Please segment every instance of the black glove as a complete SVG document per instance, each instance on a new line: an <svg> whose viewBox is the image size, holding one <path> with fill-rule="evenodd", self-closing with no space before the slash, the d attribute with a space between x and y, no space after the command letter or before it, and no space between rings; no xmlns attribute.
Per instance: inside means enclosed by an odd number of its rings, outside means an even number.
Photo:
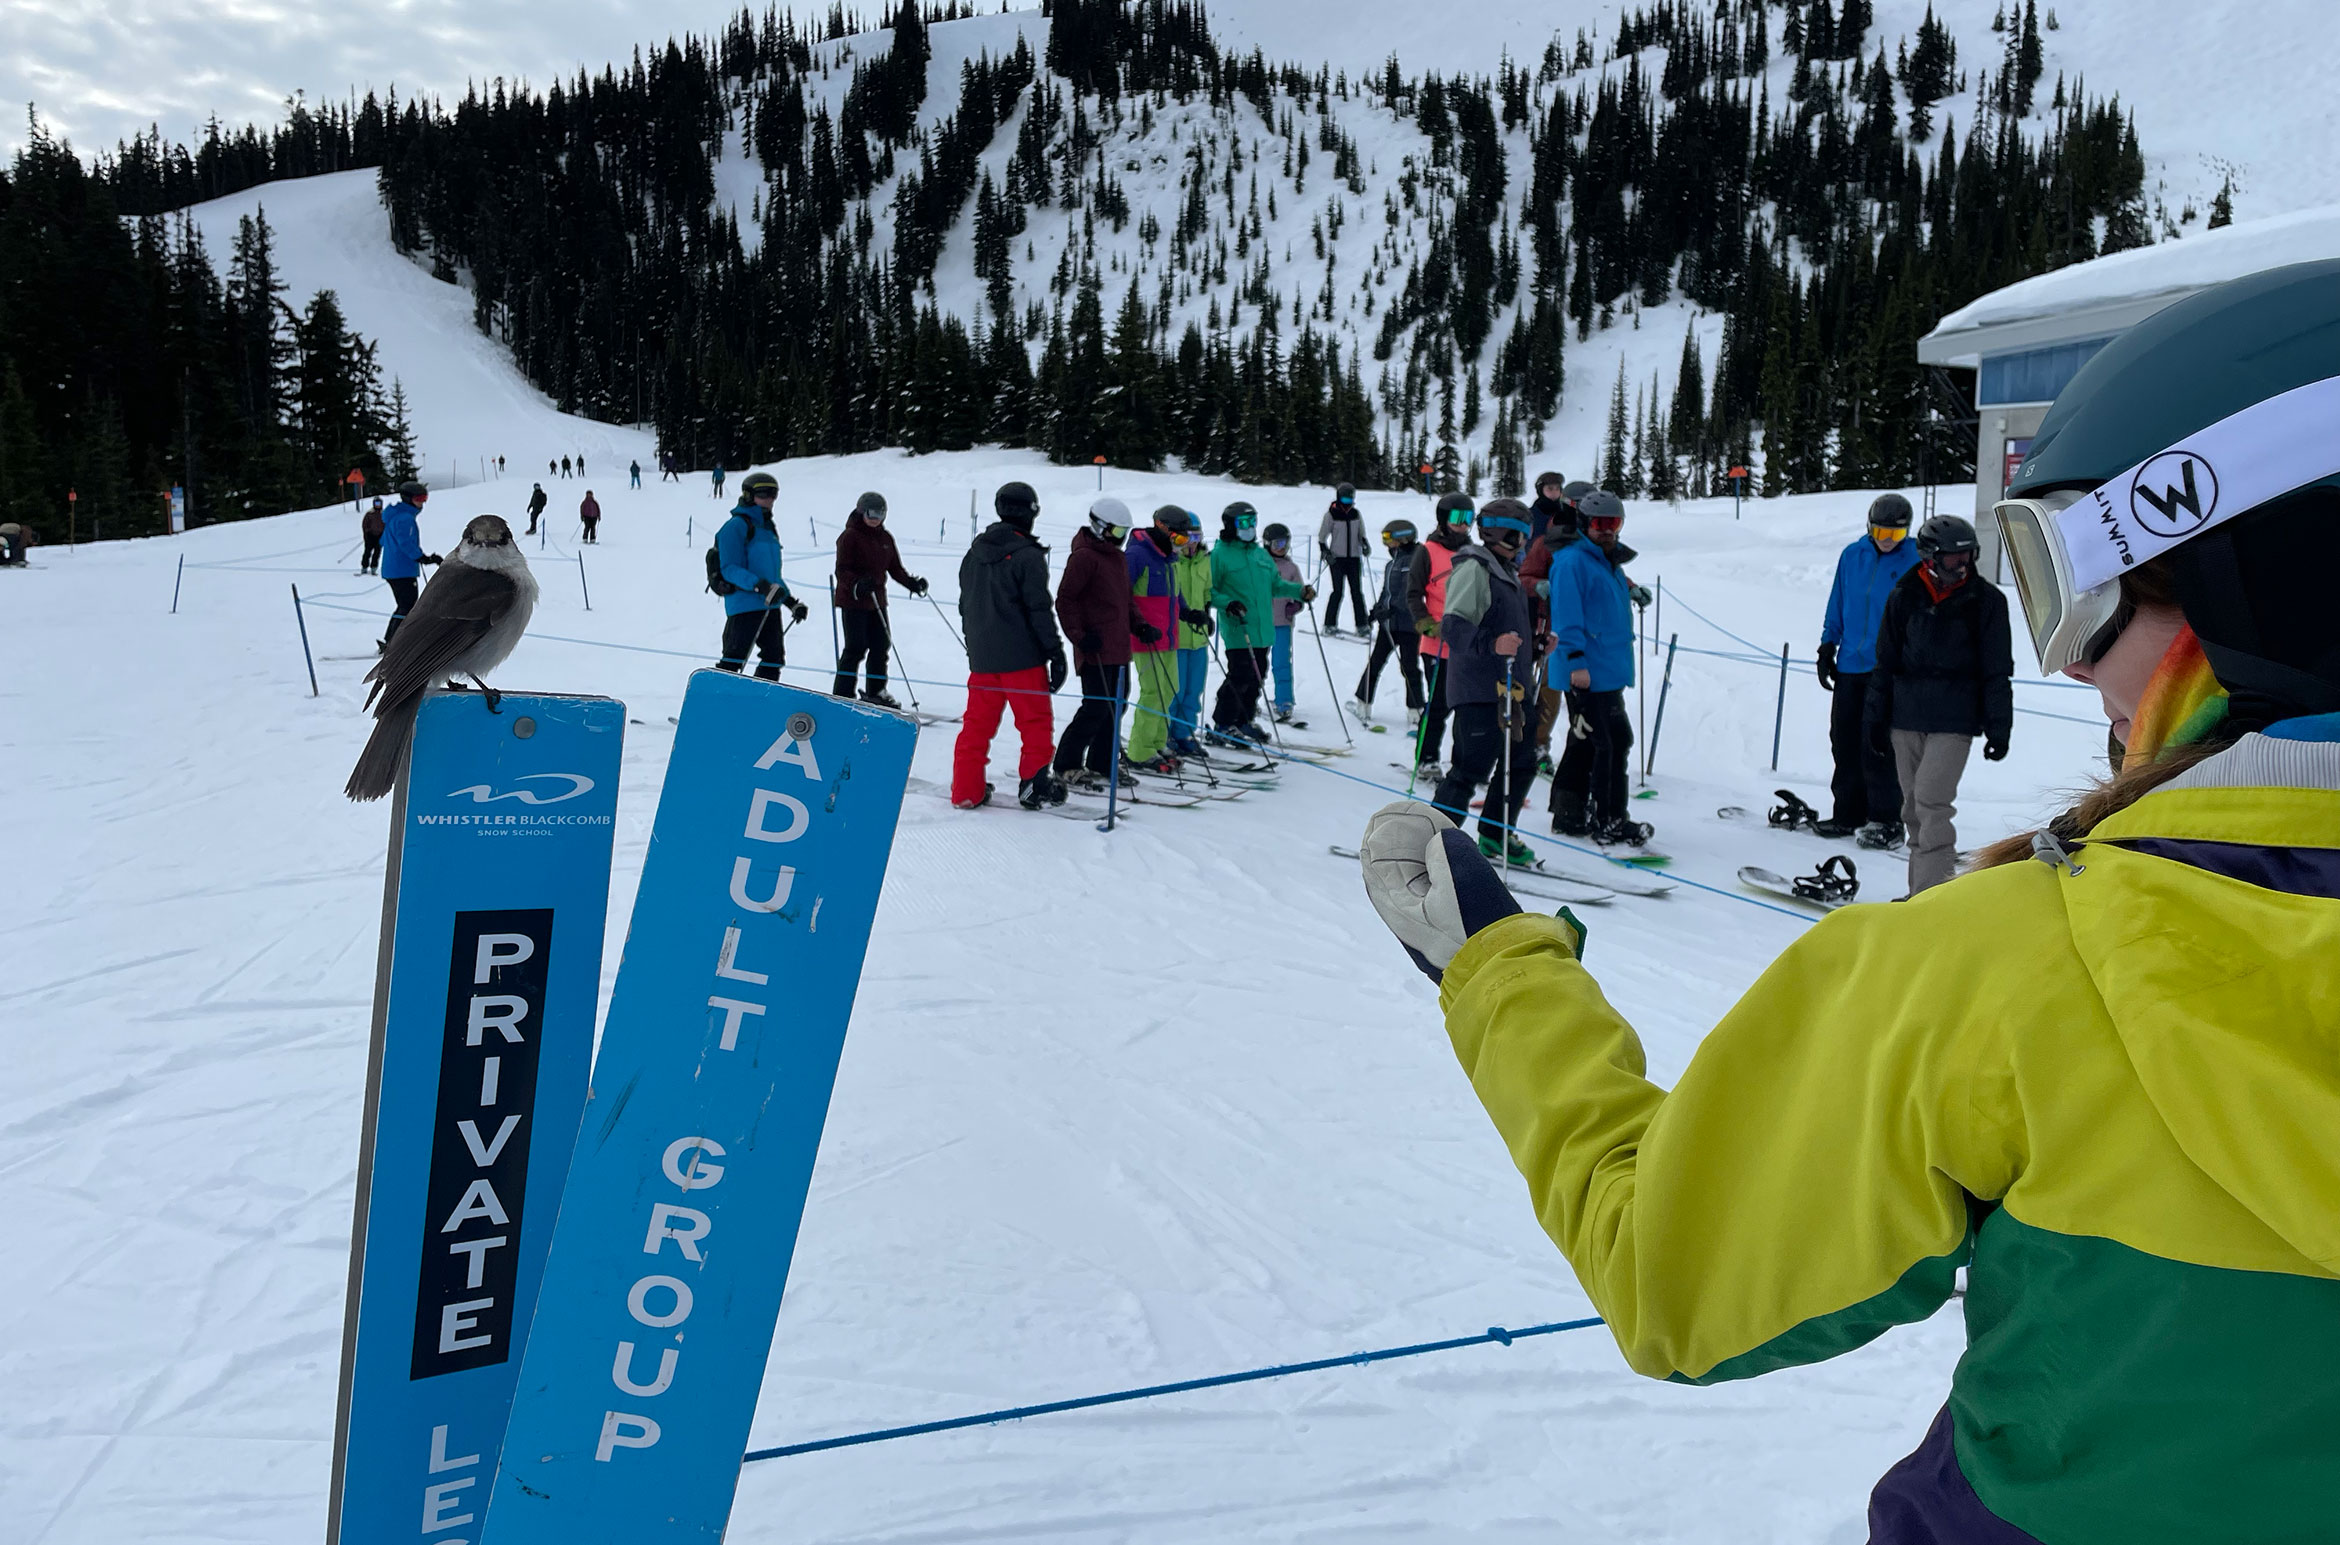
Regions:
<svg viewBox="0 0 2340 1545"><path fill-rule="evenodd" d="M1317 596L1317 592L1312 585L1304 585L1300 598L1303 604L1312 603Z"/></svg>
<svg viewBox="0 0 2340 1545"><path fill-rule="evenodd" d="M775 581L760 581L753 587L755 593L769 605L780 605L783 592Z"/></svg>
<svg viewBox="0 0 2340 1545"><path fill-rule="evenodd" d="M1159 643L1163 636L1162 631L1142 619L1133 619L1131 626L1131 635L1141 643L1149 646Z"/></svg>
<svg viewBox="0 0 2340 1545"><path fill-rule="evenodd" d="M1985 760L1994 762L2003 760L2007 755L2009 747L2007 738L2003 735L1986 737L1984 752Z"/></svg>
<svg viewBox="0 0 2340 1545"><path fill-rule="evenodd" d="M789 598L785 604L794 622L801 623L805 621L809 610L808 606L800 600Z"/></svg>
<svg viewBox="0 0 2340 1545"><path fill-rule="evenodd" d="M1181 605L1177 614L1182 624L1207 632L1211 629L1212 621L1209 612Z"/></svg>
<svg viewBox="0 0 2340 1545"><path fill-rule="evenodd" d="M913 576L905 587L914 595L923 596L928 593L929 585L925 578Z"/></svg>
<svg viewBox="0 0 2340 1545"><path fill-rule="evenodd" d="M424 554L419 557L419 563L429 565L439 565L443 563L443 556L436 554Z"/></svg>
<svg viewBox="0 0 2340 1545"><path fill-rule="evenodd" d="M1060 647L1051 652L1047 661L1047 677L1049 689L1052 694L1062 689L1069 675L1067 662L1064 650Z"/></svg>
<svg viewBox="0 0 2340 1545"><path fill-rule="evenodd" d="M1819 683L1825 691L1834 692L1838 681L1837 658L1837 646L1832 643L1824 642L1818 645L1816 656L1816 673Z"/></svg>
<svg viewBox="0 0 2340 1545"><path fill-rule="evenodd" d="M1247 622L1248 610L1245 604L1238 599L1227 603L1225 609L1228 616L1238 623Z"/></svg>
<svg viewBox="0 0 2340 1545"><path fill-rule="evenodd" d="M1893 752L1890 723L1880 720L1869 728L1869 744L1872 751L1883 756L1891 756Z"/></svg>

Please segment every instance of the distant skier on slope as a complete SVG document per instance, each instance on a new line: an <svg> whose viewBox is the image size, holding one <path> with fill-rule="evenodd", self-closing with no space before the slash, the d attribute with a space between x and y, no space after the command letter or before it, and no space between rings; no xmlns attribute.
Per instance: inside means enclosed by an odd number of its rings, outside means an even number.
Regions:
<svg viewBox="0 0 2340 1545"><path fill-rule="evenodd" d="M1355 486L1343 482L1320 522L1317 540L1320 555L1329 578L1321 626L1327 631L1336 631L1344 585L1348 590L1357 635L1365 635L1369 610L1363 594L1362 575L1368 544L1361 515L1356 506Z"/></svg>
<svg viewBox="0 0 2340 1545"><path fill-rule="evenodd" d="M417 582L422 566L440 564L440 555L424 552L419 532L419 515L428 498L427 485L411 480L400 485L398 502L384 510L382 546L378 572L392 593L394 607L379 646L385 652L417 600Z"/></svg>
<svg viewBox="0 0 2340 1545"><path fill-rule="evenodd" d="M1032 534L1041 506L1030 485L1012 480L995 493L996 522L975 539L961 565L959 606L969 669L967 705L954 748L952 804L970 810L988 803L994 791L986 776L990 746L1004 713L1012 712L1021 741L1018 800L1026 810L1064 803L1067 788L1051 769L1053 720L1051 699L1070 673L1048 590L1047 549Z"/></svg>
<svg viewBox="0 0 2340 1545"><path fill-rule="evenodd" d="M1454 493L1440 496L1435 507L1433 527L1428 537L1416 546L1407 578L1407 602L1419 641L1419 652L1424 659L1424 710L1416 728L1418 774L1436 781L1448 712L1445 676L1448 651L1439 635L1446 585L1455 553L1470 543L1469 530L1474 514L1473 501L1466 495Z"/></svg>
<svg viewBox="0 0 2340 1545"><path fill-rule="evenodd" d="M1102 494L1090 504L1087 526L1074 536L1057 590L1055 612L1072 646L1082 698L1057 745L1052 766L1058 778L1077 791L1103 792L1114 772L1113 762L1119 729L1118 703L1124 700L1124 674L1136 642L1160 640L1154 624L1133 614L1130 573L1123 544L1133 531L1134 519L1123 500Z"/></svg>
<svg viewBox="0 0 2340 1545"><path fill-rule="evenodd" d="M2183 298L2104 346L2051 406L1998 511L2040 667L2095 685L2125 751L2118 771L2042 830L1991 846L1975 871L1897 905L1842 907L1791 944L1702 1042L1670 1092L1647 1080L1642 1041L1585 970L1582 927L1522 912L1464 836L1420 804L1384 808L1361 844L1367 896L1412 958L1435 981L1457 1059L1525 1178L1531 1204L1636 1372L1701 1386L1823 1360L1938 1313L1965 1274L1965 1348L1931 1429L1870 1494L1871 1545L2146 1545L2325 1540L2340 1473L2340 1386L2304 1360L2340 1343L2340 1069L2331 1052L2340 1024L2340 667L2320 565L2340 522L2339 260L2267 270ZM2127 528L2129 567L2098 517L2181 503L2190 473L2200 518Z"/></svg>
<svg viewBox="0 0 2340 1545"><path fill-rule="evenodd" d="M594 494L589 488L580 503L581 541L590 544L597 544L597 530L602 511Z"/></svg>
<svg viewBox="0 0 2340 1545"><path fill-rule="evenodd" d="M378 720L344 790L352 801L369 801L390 793L403 766L423 695L453 677L467 678L486 695L489 711L497 711L499 695L481 679L510 656L525 631L539 590L505 520L484 514L468 523L462 542L419 599L364 679L373 683L367 702Z"/></svg>
<svg viewBox="0 0 2340 1545"><path fill-rule="evenodd" d="M836 538L832 601L843 636L832 685L834 696L853 697L866 659L867 684L861 698L892 710L902 706L888 691L888 671L892 640L886 588L889 575L913 595L927 594L927 581L904 570L894 537L886 528L888 506L882 494L870 490L861 495Z"/></svg>
<svg viewBox="0 0 2340 1545"><path fill-rule="evenodd" d="M783 553L772 511L778 492L777 479L767 472L752 472L741 480L738 502L718 532L714 547L726 617L717 669L738 673L744 669L752 648L758 658L753 675L764 680L778 681L785 662L785 615L794 622L803 622L809 608L792 594L782 575Z"/></svg>
<svg viewBox="0 0 2340 1545"><path fill-rule="evenodd" d="M380 562L385 525L383 500L376 497L361 518L361 575L377 574Z"/></svg>
<svg viewBox="0 0 2340 1545"><path fill-rule="evenodd" d="M1816 825L1820 835L1832 838L1858 834L1862 847L1889 849L1903 840L1901 790L1889 746L1880 752L1865 722L1870 676L1876 665L1878 635L1888 600L1898 582L1921 560L1915 544L1907 541L1913 511L1906 497L1883 493L1872 502L1863 536L1847 546L1839 556L1824 617L1815 668L1821 686L1832 694L1829 735L1833 766L1831 816Z"/></svg>
<svg viewBox="0 0 2340 1545"><path fill-rule="evenodd" d="M1385 523L1380 534L1386 557L1379 593L1369 615L1377 627L1368 661L1357 688L1354 705L1361 721L1369 725L1380 674L1393 653L1399 662L1408 714L1418 714L1422 708L1423 685L1419 660L1420 643L1406 599L1406 584L1417 545L1415 523L1401 518Z"/></svg>
<svg viewBox="0 0 2340 1545"><path fill-rule="evenodd" d="M548 498L540 483L535 483L527 504L528 524L525 534L536 534L538 527L538 522L548 502Z"/></svg>

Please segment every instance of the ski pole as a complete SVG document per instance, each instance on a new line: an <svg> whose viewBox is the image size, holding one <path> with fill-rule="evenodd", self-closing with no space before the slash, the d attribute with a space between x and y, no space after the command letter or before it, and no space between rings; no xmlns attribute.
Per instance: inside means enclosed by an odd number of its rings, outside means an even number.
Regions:
<svg viewBox="0 0 2340 1545"><path fill-rule="evenodd" d="M1646 692L1646 667L1636 670L1637 695L1638 699L1636 732L1646 741L1648 726ZM1637 782L1646 787L1646 767ZM1646 634L1647 612L1644 608L1641 618Z"/></svg>
<svg viewBox="0 0 2340 1545"><path fill-rule="evenodd" d="M915 716L922 716L923 710L917 698L914 685L906 659L901 653L890 629L890 614L882 603L875 612L887 651L902 668L904 685L910 699L912 711Z"/></svg>
<svg viewBox="0 0 2340 1545"><path fill-rule="evenodd" d="M1314 625L1311 630L1320 656L1320 663L1325 671L1328 687L1345 742L1352 747L1356 744L1346 722L1345 711L1342 707L1337 685L1329 667L1329 658L1324 647L1321 625Z"/></svg>
<svg viewBox="0 0 2340 1545"><path fill-rule="evenodd" d="M1116 828L1119 778L1121 713L1125 705L1129 667L1125 665L1117 671L1114 705L1115 713L1110 735L1109 765L1108 808L1107 818L1096 829L1110 834Z"/></svg>
<svg viewBox="0 0 2340 1545"><path fill-rule="evenodd" d="M951 625L948 615L934 599L929 591L921 591L921 596L929 601L934 608L958 647L964 653L964 643L956 628Z"/></svg>
<svg viewBox="0 0 2340 1545"><path fill-rule="evenodd" d="M1511 760L1510 725L1515 656L1506 655L1505 660L1504 693L1496 724L1498 734L1496 778L1502 788L1501 800L1497 807L1503 849L1502 870L1507 876L1512 867L1511 858L1512 843L1508 785ZM1492 802L1498 797L1491 785L1488 798Z"/></svg>

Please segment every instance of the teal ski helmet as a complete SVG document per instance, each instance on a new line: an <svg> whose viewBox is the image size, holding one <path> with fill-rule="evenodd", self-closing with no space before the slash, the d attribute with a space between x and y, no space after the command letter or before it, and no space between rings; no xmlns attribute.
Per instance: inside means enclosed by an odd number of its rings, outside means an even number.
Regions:
<svg viewBox="0 0 2340 1545"><path fill-rule="evenodd" d="M2340 533L2340 259L2279 267L2219 285L2173 304L2108 344L2078 372L2051 406L1996 515L2044 670L2099 657L2125 622L2119 575L2143 563L2160 562L2230 704L2230 720L2245 729L2297 714L2340 711L2340 631L2331 628L2324 548Z"/></svg>

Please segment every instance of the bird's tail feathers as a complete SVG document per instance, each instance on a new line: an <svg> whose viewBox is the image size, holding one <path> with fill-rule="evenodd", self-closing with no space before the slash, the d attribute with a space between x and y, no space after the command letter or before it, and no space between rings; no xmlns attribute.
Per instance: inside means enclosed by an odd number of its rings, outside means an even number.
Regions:
<svg viewBox="0 0 2340 1545"><path fill-rule="evenodd" d="M404 763L412 738L421 700L417 698L401 703L385 704L344 790L349 799L359 802L371 801L389 794Z"/></svg>

